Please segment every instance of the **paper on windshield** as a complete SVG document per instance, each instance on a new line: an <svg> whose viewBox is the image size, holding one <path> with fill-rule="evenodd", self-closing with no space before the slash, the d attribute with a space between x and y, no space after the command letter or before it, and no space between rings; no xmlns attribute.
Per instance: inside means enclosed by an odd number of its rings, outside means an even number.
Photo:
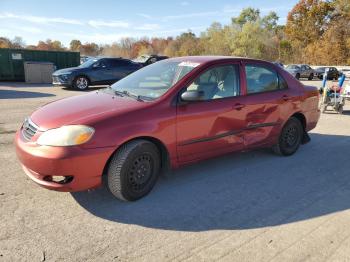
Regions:
<svg viewBox="0 0 350 262"><path fill-rule="evenodd" d="M199 63L192 62L186 61L182 62L178 65L180 66L184 66L185 68L185 66L189 67L193 67L193 68L198 66L201 64Z"/></svg>

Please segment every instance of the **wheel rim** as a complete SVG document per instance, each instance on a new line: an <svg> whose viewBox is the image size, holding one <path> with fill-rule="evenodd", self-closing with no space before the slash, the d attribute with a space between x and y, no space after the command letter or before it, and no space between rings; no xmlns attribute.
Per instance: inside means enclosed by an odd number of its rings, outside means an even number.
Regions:
<svg viewBox="0 0 350 262"><path fill-rule="evenodd" d="M283 139L285 143L288 147L293 147L297 144L299 137L298 129L294 126L291 126L286 129L284 134Z"/></svg>
<svg viewBox="0 0 350 262"><path fill-rule="evenodd" d="M129 169L128 172L128 181L131 189L135 192L139 192L145 189L152 177L153 172L154 168L154 163L152 158L150 154L146 153L145 153L136 157Z"/></svg>
<svg viewBox="0 0 350 262"><path fill-rule="evenodd" d="M76 86L80 89L86 89L88 85L88 82L86 78L82 77L81 77L77 79L76 82Z"/></svg>

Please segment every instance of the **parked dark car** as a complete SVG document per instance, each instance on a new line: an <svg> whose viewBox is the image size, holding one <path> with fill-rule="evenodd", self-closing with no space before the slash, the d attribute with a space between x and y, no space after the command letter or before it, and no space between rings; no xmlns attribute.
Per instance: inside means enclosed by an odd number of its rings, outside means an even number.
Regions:
<svg viewBox="0 0 350 262"><path fill-rule="evenodd" d="M143 55L133 60L134 62L142 64L143 66L147 66L148 65L156 62L162 60L170 58L166 56L152 55Z"/></svg>
<svg viewBox="0 0 350 262"><path fill-rule="evenodd" d="M129 74L141 68L141 65L130 60L121 58L96 58L88 60L84 63L77 67L69 68L58 70L53 73L53 84L62 86L75 88L81 90L86 90L89 86L96 85L110 85L123 78Z"/></svg>
<svg viewBox="0 0 350 262"><path fill-rule="evenodd" d="M304 64L291 64L286 67L286 71L287 71L291 74L297 79L304 78L308 78L306 79L311 80L313 79L315 75L315 71L308 65Z"/></svg>
<svg viewBox="0 0 350 262"><path fill-rule="evenodd" d="M320 67L315 69L316 75L319 79L323 79L323 75L324 75L327 68L328 68L327 77L328 80L334 80L338 79L338 77L342 74L336 69L338 68L332 67Z"/></svg>
<svg viewBox="0 0 350 262"><path fill-rule="evenodd" d="M145 67L117 82L109 88L94 92L62 99L39 108L27 119L16 134L15 142L17 154L25 172L36 183L46 188L59 191L78 191L90 189L102 185L102 175L106 175L106 184L112 193L121 200L133 201L145 196L154 186L160 173L170 168L175 168L195 162L219 156L225 153L272 147L276 153L286 156L294 154L301 144L307 143L310 139L307 133L315 127L320 116L319 103L319 93L316 87L303 85L283 69L268 62L253 59L230 57L204 56L200 57L183 57L164 60ZM275 163L283 160L276 159Z"/></svg>
<svg viewBox="0 0 350 262"><path fill-rule="evenodd" d="M284 64L278 61L272 63L279 66L282 68L284 68Z"/></svg>

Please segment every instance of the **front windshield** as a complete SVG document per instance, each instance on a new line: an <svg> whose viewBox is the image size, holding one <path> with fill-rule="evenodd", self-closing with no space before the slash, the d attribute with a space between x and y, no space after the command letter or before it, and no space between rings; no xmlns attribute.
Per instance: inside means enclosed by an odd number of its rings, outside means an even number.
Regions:
<svg viewBox="0 0 350 262"><path fill-rule="evenodd" d="M82 68L87 68L91 66L93 64L99 60L97 59L88 59L88 60L79 66L77 67Z"/></svg>
<svg viewBox="0 0 350 262"><path fill-rule="evenodd" d="M289 65L285 68L290 69L299 69L299 66L295 65Z"/></svg>
<svg viewBox="0 0 350 262"><path fill-rule="evenodd" d="M185 62L171 61L165 60L150 65L141 69L122 79L111 86L114 91L123 92L127 92L131 94L136 95L147 100L153 100L158 98L166 92L175 84L186 75L199 65L199 63Z"/></svg>

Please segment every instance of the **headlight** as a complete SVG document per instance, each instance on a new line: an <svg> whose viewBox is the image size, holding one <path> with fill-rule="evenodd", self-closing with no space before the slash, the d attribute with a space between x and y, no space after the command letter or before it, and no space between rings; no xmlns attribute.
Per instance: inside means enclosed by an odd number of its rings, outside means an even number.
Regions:
<svg viewBox="0 0 350 262"><path fill-rule="evenodd" d="M70 75L71 74L63 74L65 75L61 75L59 76L62 80L67 81Z"/></svg>
<svg viewBox="0 0 350 262"><path fill-rule="evenodd" d="M58 128L49 130L43 133L37 140L37 144L41 145L52 146L70 146L83 144L90 140L94 133L94 128L82 125L69 125Z"/></svg>

